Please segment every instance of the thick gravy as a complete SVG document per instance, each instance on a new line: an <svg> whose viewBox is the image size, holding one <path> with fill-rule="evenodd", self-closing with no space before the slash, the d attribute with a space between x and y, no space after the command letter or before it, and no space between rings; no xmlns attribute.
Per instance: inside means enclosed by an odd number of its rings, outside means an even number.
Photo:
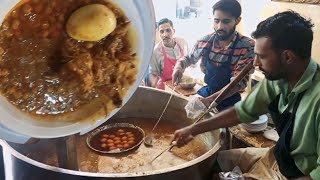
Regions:
<svg viewBox="0 0 320 180"><path fill-rule="evenodd" d="M77 142L77 149L78 163L80 171L89 172L114 173L128 173L145 172L147 171L164 169L180 165L199 157L209 150L208 146L204 143L200 137L197 137L187 145L181 148L174 147L171 152L166 152L152 163L149 162L158 154L169 146L173 136L173 132L179 128L174 124L168 123L168 121L164 121L159 123L158 127L154 130L155 138L153 142L153 147L147 147L142 143L140 147L136 151L125 154L112 156L99 154L91 150L86 143L86 135L80 136ZM54 166L58 166L57 155L54 151L54 144L50 153L46 150L40 151L36 151L28 154L27 156L38 161L46 163ZM130 118L125 119L109 120L108 123L121 122L128 122L140 127L148 134L151 130L154 124L155 120L152 119Z"/></svg>
<svg viewBox="0 0 320 180"><path fill-rule="evenodd" d="M41 118L55 116L76 111L78 109L94 100L103 98L106 114L122 104L122 99L126 95L127 91L135 81L137 72L137 65L136 54L133 50L133 43L129 41L128 33L132 24L120 8L107 1L103 0L23 0L9 12L0 27L0 93L19 109L31 115ZM93 42L87 41L78 41L68 36L65 30L65 25L67 20L71 13L77 9L86 5L95 3L105 5L114 12L117 20L117 25L115 30L109 35L101 40Z"/></svg>

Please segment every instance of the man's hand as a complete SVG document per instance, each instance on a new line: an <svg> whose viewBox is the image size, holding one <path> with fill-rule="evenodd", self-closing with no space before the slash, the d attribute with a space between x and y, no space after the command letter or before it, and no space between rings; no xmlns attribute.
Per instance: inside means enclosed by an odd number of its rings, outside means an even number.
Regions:
<svg viewBox="0 0 320 180"><path fill-rule="evenodd" d="M199 97L200 101L208 108L212 102L212 98L209 98Z"/></svg>
<svg viewBox="0 0 320 180"><path fill-rule="evenodd" d="M149 81L149 84L152 86L150 87L155 87L153 88L157 87L157 85L159 78L157 75L150 73L149 78L150 83Z"/></svg>
<svg viewBox="0 0 320 180"><path fill-rule="evenodd" d="M181 62L179 61L177 61L173 70L172 77L172 84L173 86L177 85L174 83L179 83L179 82L181 79L183 75L184 71L184 70L181 65Z"/></svg>
<svg viewBox="0 0 320 180"><path fill-rule="evenodd" d="M174 140L179 148L180 147L187 144L189 142L193 139L192 130L192 125L175 131L174 136L173 142Z"/></svg>
<svg viewBox="0 0 320 180"><path fill-rule="evenodd" d="M155 87L158 89L163 89L164 87L163 83L162 85L163 81L162 83L158 82Z"/></svg>
<svg viewBox="0 0 320 180"><path fill-rule="evenodd" d="M178 83L180 82L178 81L182 78L183 74L181 71L175 69L173 72L172 77L172 85L175 86L177 82Z"/></svg>

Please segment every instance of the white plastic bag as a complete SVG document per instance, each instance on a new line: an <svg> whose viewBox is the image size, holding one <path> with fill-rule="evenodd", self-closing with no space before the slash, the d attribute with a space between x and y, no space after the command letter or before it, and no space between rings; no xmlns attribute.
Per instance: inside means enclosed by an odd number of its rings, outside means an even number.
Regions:
<svg viewBox="0 0 320 180"><path fill-rule="evenodd" d="M189 101L185 107L186 113L188 118L195 119L201 114L204 113L207 109L207 108L197 96L192 96Z"/></svg>
<svg viewBox="0 0 320 180"><path fill-rule="evenodd" d="M230 172L220 172L219 175L220 180L244 180L244 176L243 178L242 172L238 166L237 166Z"/></svg>

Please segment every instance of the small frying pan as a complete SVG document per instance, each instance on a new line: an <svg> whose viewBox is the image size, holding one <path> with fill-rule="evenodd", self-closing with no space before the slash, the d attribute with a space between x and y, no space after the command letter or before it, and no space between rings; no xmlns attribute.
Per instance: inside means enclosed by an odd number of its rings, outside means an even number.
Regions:
<svg viewBox="0 0 320 180"><path fill-rule="evenodd" d="M88 146L94 151L104 154L111 154L109 155L115 154L119 154L127 152L136 150L140 146L144 139L145 135L144 130L139 127L132 124L126 123L112 123L114 124L109 124L96 129L89 134L86 140ZM129 132L133 132L134 135L135 133L134 139L135 137L134 143L129 147L124 149L122 148L118 148L110 150L109 148L102 148L101 145L103 144L100 140L102 139L101 135L106 134L103 132L109 132L107 131L111 129L126 129L128 133ZM106 141L110 139L115 139L113 138L108 137L104 139ZM123 137L126 135L118 135L118 137ZM112 143L116 145L116 144L117 143L113 142ZM107 144L107 142L104 143ZM120 144L124 142L119 143Z"/></svg>

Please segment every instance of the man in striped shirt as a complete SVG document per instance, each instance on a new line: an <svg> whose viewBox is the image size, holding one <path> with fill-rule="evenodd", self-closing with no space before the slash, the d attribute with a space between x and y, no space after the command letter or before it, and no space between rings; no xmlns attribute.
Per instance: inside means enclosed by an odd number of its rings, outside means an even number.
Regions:
<svg viewBox="0 0 320 180"><path fill-rule="evenodd" d="M253 62L254 54L253 50L254 48L254 41L236 31L236 26L241 22L241 7L238 1L234 0L219 0L213 7L213 16L214 20L213 24L214 28L214 33L205 36L198 41L189 55L182 58L176 63L172 77L173 82L174 82L181 77L186 67L196 63L201 59L200 67L203 73L205 73L205 82L207 85L201 88L198 92L198 94L205 98L201 98L202 102L207 106L215 99L220 92L222 88L226 86L234 76L238 74L246 64ZM218 106L218 110L222 110L233 105L242 99L241 98L239 91L245 89L249 76L246 76L239 84Z"/></svg>

